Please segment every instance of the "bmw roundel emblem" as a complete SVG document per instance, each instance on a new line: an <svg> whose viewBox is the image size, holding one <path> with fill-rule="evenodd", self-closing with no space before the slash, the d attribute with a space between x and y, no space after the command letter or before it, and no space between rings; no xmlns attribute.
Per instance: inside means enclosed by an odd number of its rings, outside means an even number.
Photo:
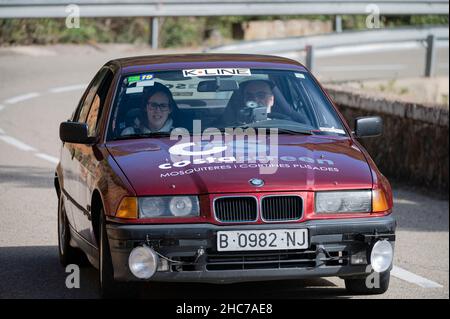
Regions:
<svg viewBox="0 0 450 319"><path fill-rule="evenodd" d="M259 187L263 186L264 185L264 181L261 179L257 178L253 178L249 180L249 182L252 186Z"/></svg>

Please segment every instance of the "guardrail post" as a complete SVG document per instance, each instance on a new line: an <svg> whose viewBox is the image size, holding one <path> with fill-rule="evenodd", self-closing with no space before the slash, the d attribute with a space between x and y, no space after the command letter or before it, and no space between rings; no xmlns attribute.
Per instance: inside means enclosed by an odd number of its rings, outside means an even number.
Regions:
<svg viewBox="0 0 450 319"><path fill-rule="evenodd" d="M426 60L425 75L426 77L430 77L434 76L435 71L436 55L436 36L434 35L428 35L427 39L426 40L427 47L426 54Z"/></svg>
<svg viewBox="0 0 450 319"><path fill-rule="evenodd" d="M341 15L337 15L336 17L335 15L335 32L341 33L343 31L342 22L342 17Z"/></svg>
<svg viewBox="0 0 450 319"><path fill-rule="evenodd" d="M158 49L158 45L159 39L158 40L159 34L159 21L158 17L154 17L152 18L151 19L151 43L152 49Z"/></svg>
<svg viewBox="0 0 450 319"><path fill-rule="evenodd" d="M315 57L314 56L314 49L312 45L308 45L305 47L306 57L306 66L312 73L312 71L314 68Z"/></svg>

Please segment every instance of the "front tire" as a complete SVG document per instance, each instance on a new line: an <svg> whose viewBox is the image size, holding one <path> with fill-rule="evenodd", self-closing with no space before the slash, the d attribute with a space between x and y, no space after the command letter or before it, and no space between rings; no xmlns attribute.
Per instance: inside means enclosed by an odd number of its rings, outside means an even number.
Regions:
<svg viewBox="0 0 450 319"><path fill-rule="evenodd" d="M62 266L65 267L70 264L75 264L80 266L86 264L86 258L83 252L76 248L71 246L70 243L71 238L70 231L70 227L66 211L62 194L58 198L58 243L59 259Z"/></svg>
<svg viewBox="0 0 450 319"><path fill-rule="evenodd" d="M363 278L351 279L345 279L345 285L348 292L352 294L369 295L383 294L388 290L390 279L390 270L379 274L379 286L374 288L368 287L366 282L370 280L369 276L372 276L376 273L372 273Z"/></svg>
<svg viewBox="0 0 450 319"><path fill-rule="evenodd" d="M114 279L112 262L108 238L107 235L105 218L103 209L101 209L100 214L100 224L99 222L100 233L99 240L100 238L99 247L99 278L100 294L102 298L116 298L120 296L120 292L119 285Z"/></svg>

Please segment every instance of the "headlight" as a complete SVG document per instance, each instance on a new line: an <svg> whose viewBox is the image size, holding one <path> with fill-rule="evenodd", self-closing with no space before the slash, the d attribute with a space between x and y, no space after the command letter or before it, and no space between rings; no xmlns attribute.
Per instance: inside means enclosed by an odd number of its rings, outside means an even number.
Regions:
<svg viewBox="0 0 450 319"><path fill-rule="evenodd" d="M156 217L161 216L164 214L165 206L164 199L160 197L149 197L147 198L141 198L139 199L139 203L140 217L142 218L144 214L145 216L146 217Z"/></svg>
<svg viewBox="0 0 450 319"><path fill-rule="evenodd" d="M371 190L360 190L356 191L335 191L317 192L315 195L315 213L350 213L365 212L369 213L372 209L372 194Z"/></svg>
<svg viewBox="0 0 450 319"><path fill-rule="evenodd" d="M170 200L169 205L169 209L173 216L187 216L191 214L193 206L193 202L191 198L192 197L174 197Z"/></svg>
<svg viewBox="0 0 450 319"><path fill-rule="evenodd" d="M142 218L171 217L186 217L199 216L199 204L198 197L194 196L166 196L164 197L145 197L139 198L139 217Z"/></svg>

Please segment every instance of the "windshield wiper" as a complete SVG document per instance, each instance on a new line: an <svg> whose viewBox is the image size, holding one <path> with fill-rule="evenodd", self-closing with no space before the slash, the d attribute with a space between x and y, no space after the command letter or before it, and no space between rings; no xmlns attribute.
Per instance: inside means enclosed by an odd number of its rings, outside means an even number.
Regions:
<svg viewBox="0 0 450 319"><path fill-rule="evenodd" d="M278 132L284 134L301 135L314 135L314 133L310 130L298 129L300 130L295 129L295 130L292 129L278 128Z"/></svg>
<svg viewBox="0 0 450 319"><path fill-rule="evenodd" d="M113 138L113 140L117 140L136 139L140 138L159 137L166 137L170 136L170 132L150 132L148 133L141 133L131 134L120 136Z"/></svg>

